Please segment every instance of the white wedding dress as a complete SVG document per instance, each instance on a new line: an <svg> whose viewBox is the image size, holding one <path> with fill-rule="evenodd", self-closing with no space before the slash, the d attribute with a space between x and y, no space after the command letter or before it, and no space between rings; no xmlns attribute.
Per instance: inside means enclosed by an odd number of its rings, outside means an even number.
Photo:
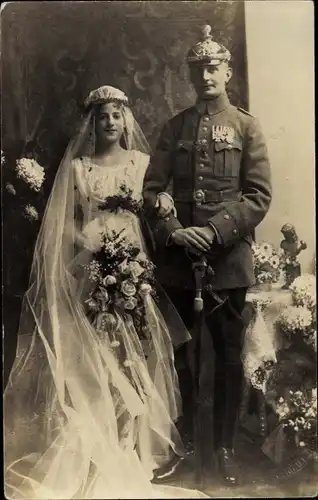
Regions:
<svg viewBox="0 0 318 500"><path fill-rule="evenodd" d="M76 197L83 211L82 231L88 239L90 248L81 249L70 263L66 272L68 295L47 286L47 303L43 305L43 317L36 336L24 335L20 338L16 362L16 368L23 359L22 376L9 381L4 400L5 432L5 496L11 499L70 499L179 498L207 497L195 490L154 485L150 483L155 469L166 464L173 454L183 455L182 443L174 424L180 413L180 398L173 360L173 348L167 324L151 296L145 297L147 320L153 332L147 359L133 324L118 317L119 327L116 331L110 331L102 337L96 332L84 312L83 304L89 293L89 284L83 265L90 261L93 249L98 247L101 232L124 230L125 236L145 251L139 220L133 213L121 210L115 213L99 210L98 205L106 197L117 194L123 184L132 190L134 199L140 200L144 175L149 159L147 155L131 150L125 165L99 166L86 157L73 161ZM52 334L49 341L45 331L46 315L50 318ZM25 347L32 343L31 356L25 356ZM116 354L120 345L121 357ZM125 364L121 361L125 352Z"/></svg>

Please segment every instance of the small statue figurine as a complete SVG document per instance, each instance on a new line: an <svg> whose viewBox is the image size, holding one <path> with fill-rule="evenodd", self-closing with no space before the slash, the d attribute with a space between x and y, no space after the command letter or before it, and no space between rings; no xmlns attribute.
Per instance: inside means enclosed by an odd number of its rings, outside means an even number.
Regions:
<svg viewBox="0 0 318 500"><path fill-rule="evenodd" d="M284 251L284 254L286 261L284 268L286 276L286 282L282 289L288 289L291 284L301 273L301 267L298 261L297 262L297 257L301 251L307 249L307 244L303 241L299 240L294 226L290 224L284 224L281 231L284 237L279 247Z"/></svg>

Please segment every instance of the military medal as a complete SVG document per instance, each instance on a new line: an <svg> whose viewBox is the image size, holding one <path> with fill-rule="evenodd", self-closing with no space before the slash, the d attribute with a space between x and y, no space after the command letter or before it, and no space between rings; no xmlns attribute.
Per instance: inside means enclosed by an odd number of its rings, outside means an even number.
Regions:
<svg viewBox="0 0 318 500"><path fill-rule="evenodd" d="M218 125L213 125L212 128L212 136L214 141L217 142L227 142L228 144L232 144L234 140L235 130L231 127L224 126Z"/></svg>

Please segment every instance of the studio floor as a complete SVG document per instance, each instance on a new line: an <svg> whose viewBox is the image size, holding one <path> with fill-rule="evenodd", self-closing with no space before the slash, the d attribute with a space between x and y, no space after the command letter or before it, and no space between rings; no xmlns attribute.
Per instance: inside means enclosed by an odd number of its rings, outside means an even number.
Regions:
<svg viewBox="0 0 318 500"><path fill-rule="evenodd" d="M261 451L259 439L246 434L241 428L238 434L236 448L241 470L241 485L233 488L223 486L214 472L213 476L206 471L203 485L200 489L212 498L295 498L316 497L318 492L318 471L314 467L313 461L298 472L291 474L284 478L274 478L278 470L277 466ZM189 458L189 465L185 464L178 479L167 483L176 486L191 488L197 488L195 481L195 475L191 466L192 461Z"/></svg>

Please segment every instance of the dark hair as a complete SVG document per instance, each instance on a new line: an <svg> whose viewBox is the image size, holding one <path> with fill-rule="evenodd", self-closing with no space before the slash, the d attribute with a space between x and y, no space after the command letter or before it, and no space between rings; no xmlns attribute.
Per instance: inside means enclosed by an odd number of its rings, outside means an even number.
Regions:
<svg viewBox="0 0 318 500"><path fill-rule="evenodd" d="M115 99L113 99L108 101L102 100L102 101L91 104L87 109L87 113L88 112L91 110L93 110L93 115L95 116L99 114L101 107L105 104L112 103L116 105L119 109L123 107L124 105L122 102Z"/></svg>

